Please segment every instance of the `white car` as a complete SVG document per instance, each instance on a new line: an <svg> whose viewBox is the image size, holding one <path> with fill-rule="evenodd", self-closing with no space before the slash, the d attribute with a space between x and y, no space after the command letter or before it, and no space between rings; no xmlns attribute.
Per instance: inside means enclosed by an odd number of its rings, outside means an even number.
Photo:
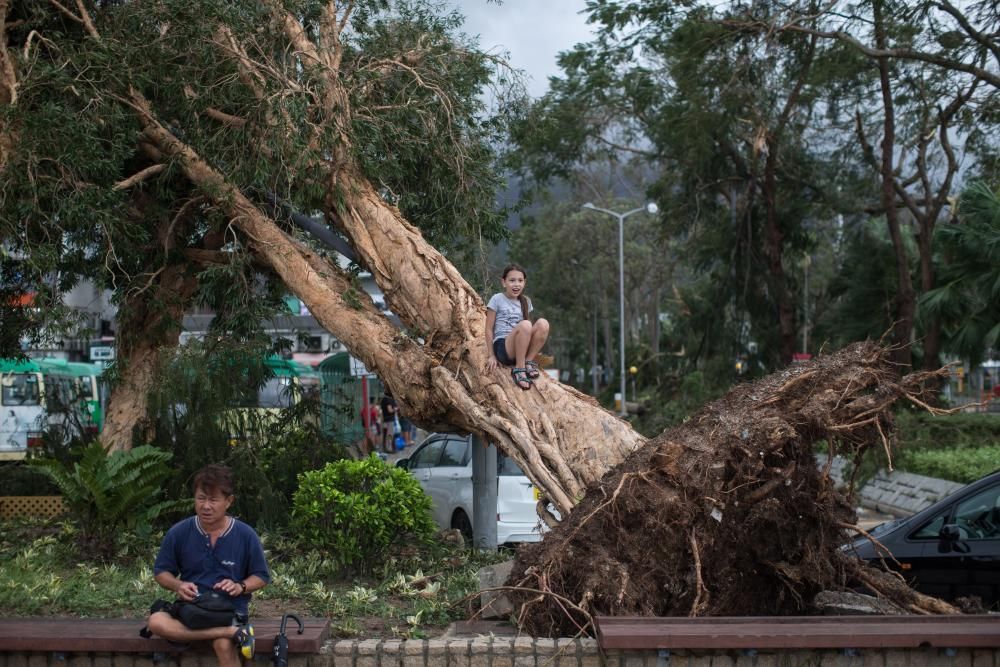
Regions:
<svg viewBox="0 0 1000 667"><path fill-rule="evenodd" d="M431 434L420 444L411 457L399 460L396 464L409 470L432 500L432 512L435 522L442 528L457 528L470 541L473 531L472 437L453 434ZM540 541L542 532L549 530L540 520L535 509L539 495L536 489L513 460L498 452L497 529L497 545Z"/></svg>

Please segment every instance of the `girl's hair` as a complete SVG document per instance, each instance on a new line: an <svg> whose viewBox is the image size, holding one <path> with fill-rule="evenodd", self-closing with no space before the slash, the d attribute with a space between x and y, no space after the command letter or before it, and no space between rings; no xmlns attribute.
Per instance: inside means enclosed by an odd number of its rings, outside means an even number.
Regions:
<svg viewBox="0 0 1000 667"><path fill-rule="evenodd" d="M527 297L522 293L518 296L521 306L522 314L522 318L526 320L528 319L529 307L529 302ZM510 264L503 269L502 278L506 279L507 275L512 271L520 271L526 280L527 275L526 271L520 266L516 264Z"/></svg>

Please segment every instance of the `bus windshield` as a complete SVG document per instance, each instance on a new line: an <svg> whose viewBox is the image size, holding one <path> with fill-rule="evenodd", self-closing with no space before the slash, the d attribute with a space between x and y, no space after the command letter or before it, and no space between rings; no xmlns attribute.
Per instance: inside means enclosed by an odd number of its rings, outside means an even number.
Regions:
<svg viewBox="0 0 1000 667"><path fill-rule="evenodd" d="M36 374L14 373L3 375L1 383L2 387L0 394L0 402L6 406L35 406L40 405L40 393Z"/></svg>

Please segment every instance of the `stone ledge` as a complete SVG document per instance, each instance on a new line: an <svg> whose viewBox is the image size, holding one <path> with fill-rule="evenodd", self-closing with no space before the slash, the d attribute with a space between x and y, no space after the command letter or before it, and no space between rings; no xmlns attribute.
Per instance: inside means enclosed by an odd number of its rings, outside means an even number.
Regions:
<svg viewBox="0 0 1000 667"><path fill-rule="evenodd" d="M792 667L804 665L811 667L844 667L848 665L871 665L879 667L1000 667L1000 647L989 649L869 649L858 651L827 650L697 651L674 650L668 651L611 650L602 656L594 639L495 638L477 637L442 640L379 640L375 639L328 641L319 654L289 656L288 667L401 667L512 667L529 665L533 667ZM48 652L0 652L0 667L213 667L215 659L205 655L186 654L157 656L125 654L59 654ZM254 662L261 665L270 662L271 656L258 654Z"/></svg>

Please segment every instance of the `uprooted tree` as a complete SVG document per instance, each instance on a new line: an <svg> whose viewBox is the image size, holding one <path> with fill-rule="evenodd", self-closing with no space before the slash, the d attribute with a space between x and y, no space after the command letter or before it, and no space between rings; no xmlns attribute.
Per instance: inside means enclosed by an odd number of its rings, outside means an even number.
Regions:
<svg viewBox="0 0 1000 667"><path fill-rule="evenodd" d="M861 585L909 613L956 613L950 605L912 591L900 578L867 566L841 549L846 529L855 525L854 509L829 477L829 466L817 467L814 446L825 441L830 463L835 453L856 459L872 446L889 448L892 435L892 406L898 399L922 404L931 372L899 377L888 350L872 343L857 343L838 352L738 387L703 408L682 425L648 441L590 490L572 514L541 542L520 550L510 580L521 627L532 634L561 637L594 632L594 615L688 616L777 615L809 611L817 592Z"/></svg>
<svg viewBox="0 0 1000 667"><path fill-rule="evenodd" d="M479 117L475 99L494 62L455 37L456 18L437 16L422 3L199 0L147 2L0 2L2 111L0 133L4 243L24 260L18 274L49 285L52 296L84 276L114 289L120 310L118 382L109 407L106 445L127 449L140 428L162 349L177 345L180 315L196 300L216 307L219 338L254 335L254 327L283 284L304 302L318 321L383 378L412 420L426 427L480 432L513 457L568 521L549 539L526 574L541 591L562 590L582 608L604 595L620 600L617 609L653 612L636 590L650 570L663 569L672 609L706 613L738 612L737 579L714 581L707 571L734 572L720 551L768 526L748 521L745 532L722 535L711 504L726 516L752 518L787 499L812 499L818 521L805 544L819 543L808 565L835 547L834 522L847 518L829 487L807 469L808 444L827 434L849 443L881 431L889 401L910 385L893 383L875 359L831 393L803 393L803 406L784 398L788 386L818 387L804 372L770 390L777 398L747 394L743 401L771 402L765 415L749 410L695 421L643 448L644 438L583 394L542 376L531 391L520 391L502 371L485 373L485 315L481 298L428 238L446 245L458 228L482 234L493 209L489 149L493 121ZM288 208L316 214L345 239L358 263L371 272L406 329L398 330L361 292L353 276L288 222ZM592 582L556 584L560 544L573 557L573 532L581 523L604 555L589 573L607 583L624 574L627 580L616 594ZM619 499L642 504L647 529L668 527L656 549L642 551L615 530ZM791 561L763 553L764 581L790 590L832 582L832 564L810 579ZM529 627L545 630L557 622L529 605ZM627 558L645 558L642 575ZM635 451L625 468L604 476ZM745 502L743 511L728 499L733 494ZM573 509L590 487L582 512Z"/></svg>

